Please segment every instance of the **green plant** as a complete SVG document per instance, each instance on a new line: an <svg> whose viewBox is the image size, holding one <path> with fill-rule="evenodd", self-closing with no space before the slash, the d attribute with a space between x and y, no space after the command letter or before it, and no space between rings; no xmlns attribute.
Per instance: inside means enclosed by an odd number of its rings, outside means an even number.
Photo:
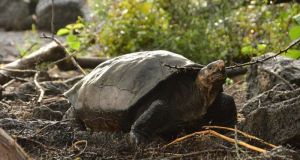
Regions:
<svg viewBox="0 0 300 160"><path fill-rule="evenodd" d="M205 0L124 0L120 1L108 0L97 0L93 3L99 20L102 25L101 29L97 35L97 41L101 48L100 55L115 56L135 51L165 49L184 55L188 58L200 63L207 63L212 60L221 58L230 61L247 61L253 56L261 55L267 52L280 50L282 46L286 46L291 40L287 33L294 35L299 31L299 27L293 22L292 18L300 12L300 6L297 4L290 4L270 5L265 1L249 0L251 1L236 1L230 0L226 1L216 0L211 1ZM291 50L287 55L298 55L298 51Z"/></svg>
<svg viewBox="0 0 300 160"><path fill-rule="evenodd" d="M290 28L288 32L290 39L293 40L300 38L300 14L298 14L294 16L293 19L294 20L293 24ZM286 56L291 58L298 59L300 58L300 50L298 49L289 49L287 53L285 54Z"/></svg>
<svg viewBox="0 0 300 160"><path fill-rule="evenodd" d="M82 38L81 30L82 32L85 27L85 24L83 22L81 18L80 17L76 23L67 25L65 28L62 28L57 31L56 35L61 36L66 36L66 42L68 46L71 50L78 51L81 47L82 42L85 40L83 36Z"/></svg>
<svg viewBox="0 0 300 160"><path fill-rule="evenodd" d="M155 3L150 1L124 0L125 1L116 2L111 8L108 12L105 23L102 29L99 34L98 38L99 42L102 47L104 54L111 56L114 56L140 50L147 50L155 48L162 44L162 40L166 38L168 33L169 25L169 19L168 14Z"/></svg>

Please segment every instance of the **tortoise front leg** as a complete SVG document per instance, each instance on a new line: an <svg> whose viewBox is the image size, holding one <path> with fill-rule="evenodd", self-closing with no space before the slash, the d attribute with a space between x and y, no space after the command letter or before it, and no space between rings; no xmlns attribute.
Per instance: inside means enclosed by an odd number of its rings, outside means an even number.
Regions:
<svg viewBox="0 0 300 160"><path fill-rule="evenodd" d="M149 107L134 123L131 128L130 135L131 141L135 143L136 144L144 143L146 142L154 135L164 131L168 122L170 122L171 117L170 108L164 101L160 100L155 100Z"/></svg>
<svg viewBox="0 0 300 160"><path fill-rule="evenodd" d="M233 97L224 93L220 93L216 98L216 99L212 105L209 108L206 116L209 121L211 121L211 125L218 125L222 126L233 127L237 122L237 111L235 103Z"/></svg>

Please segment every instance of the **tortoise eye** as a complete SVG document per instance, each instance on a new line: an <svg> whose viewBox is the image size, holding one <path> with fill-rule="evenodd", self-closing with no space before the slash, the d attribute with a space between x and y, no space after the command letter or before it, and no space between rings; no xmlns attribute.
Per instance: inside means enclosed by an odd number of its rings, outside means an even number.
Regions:
<svg viewBox="0 0 300 160"><path fill-rule="evenodd" d="M212 66L210 65L207 67L210 71L212 68Z"/></svg>

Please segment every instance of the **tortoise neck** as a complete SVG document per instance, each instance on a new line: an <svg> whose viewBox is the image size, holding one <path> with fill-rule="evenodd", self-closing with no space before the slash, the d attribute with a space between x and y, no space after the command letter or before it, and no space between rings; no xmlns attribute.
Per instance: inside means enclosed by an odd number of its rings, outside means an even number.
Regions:
<svg viewBox="0 0 300 160"><path fill-rule="evenodd" d="M202 77L199 77L199 75L196 79L196 84L195 82L196 87L202 95L204 97L203 102L204 100L204 106L208 106L207 107L211 105L215 99L218 93L219 92L215 90L215 86L207 81L207 80Z"/></svg>

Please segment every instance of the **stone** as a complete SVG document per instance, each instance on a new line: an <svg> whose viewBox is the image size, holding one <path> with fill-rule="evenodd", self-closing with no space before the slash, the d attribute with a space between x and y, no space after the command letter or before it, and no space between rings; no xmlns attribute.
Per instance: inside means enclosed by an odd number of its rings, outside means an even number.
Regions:
<svg viewBox="0 0 300 160"><path fill-rule="evenodd" d="M4 28L7 30L20 30L27 29L31 28L31 24L34 22L32 16L32 12L31 8L34 3L30 1L20 0L1 0L0 3L0 28Z"/></svg>
<svg viewBox="0 0 300 160"><path fill-rule="evenodd" d="M246 78L247 84L247 99L249 99L265 91L269 90L277 84L280 83L284 82L284 80L290 84L289 88L289 89L293 88L291 86L300 86L300 60L293 60L293 59L282 56L277 56L277 57L264 62L265 63L258 63L249 67ZM273 53L268 53L263 56L257 57L256 57L252 60L261 60L266 57L268 57L274 55Z"/></svg>
<svg viewBox="0 0 300 160"><path fill-rule="evenodd" d="M260 94L258 96L254 97L247 102L243 107L240 112L244 115L245 119L239 124L239 128L244 131L248 133L252 134L269 142L276 144L289 144L296 147L300 147L300 88L291 91L283 89L283 85L278 85L270 90Z"/></svg>
<svg viewBox="0 0 300 160"><path fill-rule="evenodd" d="M60 81L43 81L45 82L40 82L40 84L43 88L45 92L45 95L58 95L63 93L70 88L64 83ZM16 93L16 97L14 98L18 98L24 101L28 101L33 97L31 96L37 95L38 91L39 92L34 83L35 82L27 82L20 85Z"/></svg>
<svg viewBox="0 0 300 160"><path fill-rule="evenodd" d="M246 158L246 160L254 160L252 159L259 160L292 160L299 160L300 158L299 154L300 156L299 150L298 152L292 149L282 146L278 146L278 147L271 149L273 150L268 151L265 153L258 156Z"/></svg>
<svg viewBox="0 0 300 160"><path fill-rule="evenodd" d="M85 1L83 0L55 0L54 3L54 13L55 11L54 20L54 29L57 30L64 27L68 24L76 22L79 16L83 18L85 17L83 9L85 5ZM39 1L36 8L37 24L37 25L39 29L51 31L51 27L52 9L52 1L50 0L39 0Z"/></svg>
<svg viewBox="0 0 300 160"><path fill-rule="evenodd" d="M61 120L63 116L62 112L58 111L55 111L45 106L40 106L42 107L38 107L33 110L33 117L39 119L54 120Z"/></svg>

